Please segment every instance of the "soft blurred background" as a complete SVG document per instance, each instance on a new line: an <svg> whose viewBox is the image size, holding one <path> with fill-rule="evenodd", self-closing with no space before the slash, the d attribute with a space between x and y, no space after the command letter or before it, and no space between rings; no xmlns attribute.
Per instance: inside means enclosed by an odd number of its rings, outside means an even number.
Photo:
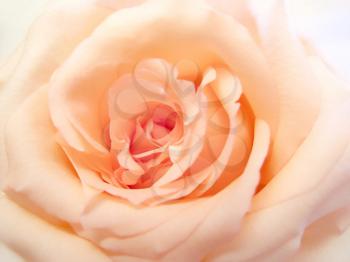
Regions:
<svg viewBox="0 0 350 262"><path fill-rule="evenodd" d="M302 36L309 38L316 46L328 63L334 67L342 78L347 79L350 83L350 0L286 0L290 21L295 30ZM30 25L48 3L60 1L58 0L0 0L0 64L12 53L17 45L24 37ZM0 261L21 261L21 259L15 256L4 247L0 245ZM261 0L262 5L267 2ZM231 2L236 0L227 0Z"/></svg>
<svg viewBox="0 0 350 262"><path fill-rule="evenodd" d="M291 25L295 25L296 31L305 36L310 38L319 49L330 64L332 64L339 73L343 77L350 81L350 0L288 0L287 3Z"/></svg>

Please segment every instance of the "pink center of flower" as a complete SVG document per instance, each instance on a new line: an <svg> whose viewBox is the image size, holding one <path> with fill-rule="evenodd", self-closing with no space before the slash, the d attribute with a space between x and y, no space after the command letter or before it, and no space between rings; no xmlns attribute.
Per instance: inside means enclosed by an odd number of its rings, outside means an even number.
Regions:
<svg viewBox="0 0 350 262"><path fill-rule="evenodd" d="M57 110L55 117L56 125L60 127L62 145L77 169L77 173L85 183L105 192L126 199L135 204L161 203L189 195L193 197L202 195L212 188L221 176L224 185L236 174L231 169L239 171L240 165L236 164L245 162L245 147L240 145L236 135L245 136L249 131L244 125L238 126L237 115L241 88L238 80L225 68L207 68L199 76L180 64L172 65L161 59L148 59L137 64L135 69L119 75L113 83L107 85L102 92L99 84L93 86L96 93L102 93L106 96L92 94L84 97L85 107L77 107L70 119L76 119L73 126L60 122L64 117ZM86 119L86 112L93 113ZM70 96L75 98L76 92ZM89 81L83 83L89 86ZM97 97L104 97L100 101Z"/></svg>

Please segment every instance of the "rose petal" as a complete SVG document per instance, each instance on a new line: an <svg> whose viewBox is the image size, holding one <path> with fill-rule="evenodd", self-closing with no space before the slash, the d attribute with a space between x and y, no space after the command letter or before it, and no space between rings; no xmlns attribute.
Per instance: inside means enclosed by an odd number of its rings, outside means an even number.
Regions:
<svg viewBox="0 0 350 262"><path fill-rule="evenodd" d="M257 116L268 121L273 131L276 118L273 106L276 100L274 90L268 68L263 56L246 30L231 18L215 12L202 2L176 1L150 1L142 5L136 7L125 9L112 15L96 29L92 37L88 38L74 53L56 75L54 83L61 100L64 96L63 94L77 84L77 75L81 76L81 72L88 72L93 76L94 66L104 64L114 64L116 68L110 68L111 72L124 64L133 65L146 57L160 57L176 65L178 57L192 61L204 70L208 65L224 60L235 74L241 79L245 94L249 99L253 109ZM76 134L77 130L85 137L83 130L72 125L70 117L64 114L72 110L63 110L59 105L68 103L57 103L54 107L58 116L54 117L55 124L67 133L63 136L79 149L85 146ZM97 85L93 88L107 87L107 77L112 73L106 69L106 73L102 72L98 79L103 80L103 84ZM92 84L88 77L83 77L84 83L89 89ZM220 32L226 32L222 34L208 35L207 31ZM139 41L133 41L133 45L130 45L130 39L137 35ZM75 116L73 120L79 123L84 117ZM193 99L189 99L186 108L191 108ZM91 121L98 123L96 116L92 116L87 125ZM93 134L94 140L98 140L101 136L97 133ZM163 31L167 31L167 38L164 43L163 39ZM91 125L87 130L92 132L98 130ZM80 108L84 113L86 105L79 107L75 104L74 108ZM162 15L174 12L178 12L174 16ZM185 21L178 23L179 17ZM203 42L208 43L205 45L199 44ZM128 24L127 31L124 25ZM77 93L84 94L81 90ZM270 101L267 106L266 100ZM173 8L174 4L178 8ZM154 32L149 34L144 32ZM180 47L177 43L182 43Z"/></svg>
<svg viewBox="0 0 350 262"><path fill-rule="evenodd" d="M87 241L66 230L63 230L48 223L48 222L37 217L15 204L4 196L0 200L0 211L1 215L0 232L0 240L14 250L27 261L92 261L111 261L103 252Z"/></svg>
<svg viewBox="0 0 350 262"><path fill-rule="evenodd" d="M163 177L161 177L155 184L155 186L161 186L175 180L181 176L194 162L197 158L202 149L204 142L203 138L206 130L206 121L205 112L202 112L202 116L194 124L184 130L184 140L181 144L177 145L173 145L169 147L169 155L171 160L173 164Z"/></svg>
<svg viewBox="0 0 350 262"><path fill-rule="evenodd" d="M117 0L119 1L111 0L91 0L91 2L95 3L98 5L116 10L118 10L124 8L128 8L142 4L146 0Z"/></svg>
<svg viewBox="0 0 350 262"><path fill-rule="evenodd" d="M4 63L3 61L0 65L0 87L1 89L10 78L14 73L15 69L19 63L21 58L23 54L24 48L24 43L22 42L16 49L14 53L10 55Z"/></svg>
<svg viewBox="0 0 350 262"><path fill-rule="evenodd" d="M263 8L257 3L255 10L260 33L263 41L263 47L271 67L271 73L276 80L276 85L279 95L278 99L279 105L274 108L279 110L279 121L276 134L273 138L273 146L264 169L264 176L262 180L263 185L267 184L271 179L293 155L296 150L303 141L310 131L316 119L319 112L321 101L318 76L314 74L309 64L301 46L289 29L287 19L282 2L273 0L267 3Z"/></svg>
<svg viewBox="0 0 350 262"><path fill-rule="evenodd" d="M248 2L250 1L240 0L231 1L229 0L206 0L211 6L220 12L227 14L238 20L238 21L246 27L247 27L251 34L256 38L257 38L257 30L255 21L249 9Z"/></svg>
<svg viewBox="0 0 350 262"><path fill-rule="evenodd" d="M35 90L48 81L54 71L67 57L75 46L88 36L92 31L111 11L91 4L81 5L80 1L63 1L48 8L47 12L38 19L31 28L27 37L22 46L21 59L11 77L2 88L1 98L1 118L0 129L3 129L4 124L9 116L16 108L22 102ZM3 140L3 132L0 132L0 150L1 174L5 174L7 166L6 154L4 153ZM70 30L65 29L71 27L72 23L76 26Z"/></svg>
<svg viewBox="0 0 350 262"><path fill-rule="evenodd" d="M6 261L15 262L24 262L25 260L14 250L10 248L2 243L0 245L0 257Z"/></svg>
<svg viewBox="0 0 350 262"><path fill-rule="evenodd" d="M7 154L9 161L9 171L5 177L4 183L8 192L12 195L21 198L31 207L35 206L40 208L40 213L48 213L57 218L72 222L77 222L79 213L83 206L84 198L80 183L64 153L56 142L55 137L55 130L50 121L47 105L47 89L43 88L35 92L13 115L8 122L6 136L6 144Z"/></svg>
<svg viewBox="0 0 350 262"><path fill-rule="evenodd" d="M202 161L196 161L189 171L190 179L197 182L191 184L200 185L198 189L196 189L194 195L198 196L207 191L219 178L226 167L231 158L232 153L236 145L236 134L235 130L236 122L236 116L239 106L237 101L241 95L241 86L232 75L227 70L221 69L217 69L217 78L208 89L211 88L216 97L218 104L212 105L218 111L223 108L228 119L222 118L219 119L219 126L217 126L212 122L215 115L209 119L208 131L206 134L209 149L207 151L203 150L198 158ZM217 143L213 146L210 142ZM209 162L204 164L203 160ZM205 176L207 181L203 182ZM191 187L187 186L186 191ZM215 146L219 147L215 151ZM197 168L202 169L198 172ZM221 131L216 131L217 128Z"/></svg>
<svg viewBox="0 0 350 262"><path fill-rule="evenodd" d="M313 63L309 65L319 77L319 91L322 95L321 111L319 117L301 146L296 151L293 156L288 162L274 178L255 198L255 208L258 209L264 206L268 206L302 193L311 191L324 179L329 175L329 170L337 164L338 159L344 155L349 144L350 126L347 115L348 113L350 94L339 80L335 78L322 62L314 60L306 60ZM283 188L283 192L279 189Z"/></svg>
<svg viewBox="0 0 350 262"><path fill-rule="evenodd" d="M133 254L140 257L156 259L162 256L165 261L179 261L189 257L194 260L199 260L203 254L212 248L221 244L233 237L243 216L249 207L250 201L259 179L259 170L267 151L269 141L268 128L264 122L257 121L256 125L254 147L244 174L223 191L211 198L205 198L187 202L182 202L172 205L164 205L153 207L149 209L135 209L127 205L103 198L92 208L87 211L85 219L90 224L85 224L83 234L93 240L101 236L99 240L101 245L108 250L122 254ZM123 232L124 237L120 238L116 235L110 237L98 233L103 229L109 232L112 228L116 234ZM134 234L125 237L126 231ZM124 227L119 224L122 220L125 225ZM142 214L150 216L147 220ZM168 214L171 210L177 214ZM129 222L128 218L134 220ZM162 223L157 219L162 219ZM112 212L120 213L118 215ZM196 245L195 249L192 245Z"/></svg>
<svg viewBox="0 0 350 262"><path fill-rule="evenodd" d="M222 261L261 260L267 253L278 251L277 261L284 260L292 253L297 251L305 227L321 217L347 205L350 201L349 187L350 179L349 174L350 148L349 144L350 124L347 120L350 111L350 100L339 105L332 110L321 115L308 137L289 163L282 172L283 176L278 173L266 188L254 198L252 212L247 215L239 233L233 241L212 255L213 261ZM264 238L268 241L260 241ZM303 176L301 181L299 175ZM286 243L285 247L280 245ZM322 158L322 163L318 160ZM336 129L332 128L337 125Z"/></svg>
<svg viewBox="0 0 350 262"><path fill-rule="evenodd" d="M322 219L307 229L304 234L300 247L297 253L293 258L296 261L304 262L313 261L347 261L350 259L350 255L348 251L348 244L350 240L350 228L341 232L339 232L335 224L335 221L341 213L337 212L326 217ZM349 214L347 218L349 221Z"/></svg>

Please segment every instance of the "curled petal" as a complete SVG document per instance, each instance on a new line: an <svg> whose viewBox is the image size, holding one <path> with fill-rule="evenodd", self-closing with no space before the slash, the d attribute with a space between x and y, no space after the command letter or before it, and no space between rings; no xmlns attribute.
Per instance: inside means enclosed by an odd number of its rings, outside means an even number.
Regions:
<svg viewBox="0 0 350 262"><path fill-rule="evenodd" d="M96 108L94 103L88 103L77 106L72 98L83 93L80 89L83 85L91 97L101 97L103 90L115 80L128 65L132 67L139 61L146 57L161 57L173 64L179 64L177 58L181 57L185 60L192 61L203 71L210 64L225 63L241 81L244 91L257 117L267 120L273 132L276 120L274 107L275 94L268 67L262 54L247 31L231 17L223 16L216 12L201 1L151 1L139 6L125 9L112 15L97 27L93 35L80 45L55 76L52 83L53 87L50 93L54 124L60 129L64 131L64 137L75 147L81 150L87 148L77 135L78 131L96 150L102 150L101 131L97 127L104 118L95 114L90 116L89 121L81 122L89 105ZM190 120L193 112L191 105L192 96L188 95L188 101L184 106L189 112ZM100 64L111 65L102 70L93 67ZM130 46L130 39L137 35L138 40ZM161 41L163 37L163 32L167 32L167 42ZM184 73L179 65L179 74ZM78 85L80 91L73 92ZM208 30L217 34L207 34ZM269 106L265 106L268 99L270 101ZM102 109L94 111L104 113ZM126 31L124 24L129 24ZM172 16L165 15L173 12ZM89 135L83 131L88 130ZM178 23L180 18L183 23ZM182 43L180 47L177 43Z"/></svg>
<svg viewBox="0 0 350 262"><path fill-rule="evenodd" d="M85 228L81 233L93 240L97 239L99 228L106 230L113 229L115 233L114 237L102 237L99 241L100 245L112 252L123 254L133 254L140 257L154 259L161 258L165 261L181 260L190 257L198 261L211 247L218 246L232 238L239 227L240 221L249 208L250 202L259 179L259 171L267 152L269 141L269 133L267 125L261 121L257 121L255 129L255 139L251 156L245 171L241 177L224 190L211 198L205 198L192 201L186 201L173 204L156 206L149 209L137 209L117 202L104 197L86 213L84 221L86 221ZM115 210L119 215L121 219L136 218L132 222L128 220L122 220L129 226L125 227L119 226L120 220L116 219L111 210ZM135 234L128 237L119 238L117 233L122 231ZM147 214L151 216L150 220L140 218ZM191 245L196 244L196 249ZM214 230L212 225L216 225ZM232 205L236 206L233 210ZM170 239L169 234L173 235Z"/></svg>

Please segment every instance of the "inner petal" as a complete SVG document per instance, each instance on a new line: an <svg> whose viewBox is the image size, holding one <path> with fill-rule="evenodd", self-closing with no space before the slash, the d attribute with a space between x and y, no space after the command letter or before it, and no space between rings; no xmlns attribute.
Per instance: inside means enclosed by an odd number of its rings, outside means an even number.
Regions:
<svg viewBox="0 0 350 262"><path fill-rule="evenodd" d="M152 117L152 122L153 122L151 134L153 138L157 140L162 138L169 134L174 128L176 124L177 113L169 107L167 106L158 106L154 111Z"/></svg>
<svg viewBox="0 0 350 262"><path fill-rule="evenodd" d="M162 125L156 124L155 125L154 123L153 128L151 133L153 138L158 139L162 138L167 135L169 134L169 129L168 129Z"/></svg>
<svg viewBox="0 0 350 262"><path fill-rule="evenodd" d="M131 154L138 154L146 152L152 150L156 149L158 147L152 140L148 139L144 129L139 121L137 121L136 126L136 130L135 128L134 134L131 140L130 149Z"/></svg>

